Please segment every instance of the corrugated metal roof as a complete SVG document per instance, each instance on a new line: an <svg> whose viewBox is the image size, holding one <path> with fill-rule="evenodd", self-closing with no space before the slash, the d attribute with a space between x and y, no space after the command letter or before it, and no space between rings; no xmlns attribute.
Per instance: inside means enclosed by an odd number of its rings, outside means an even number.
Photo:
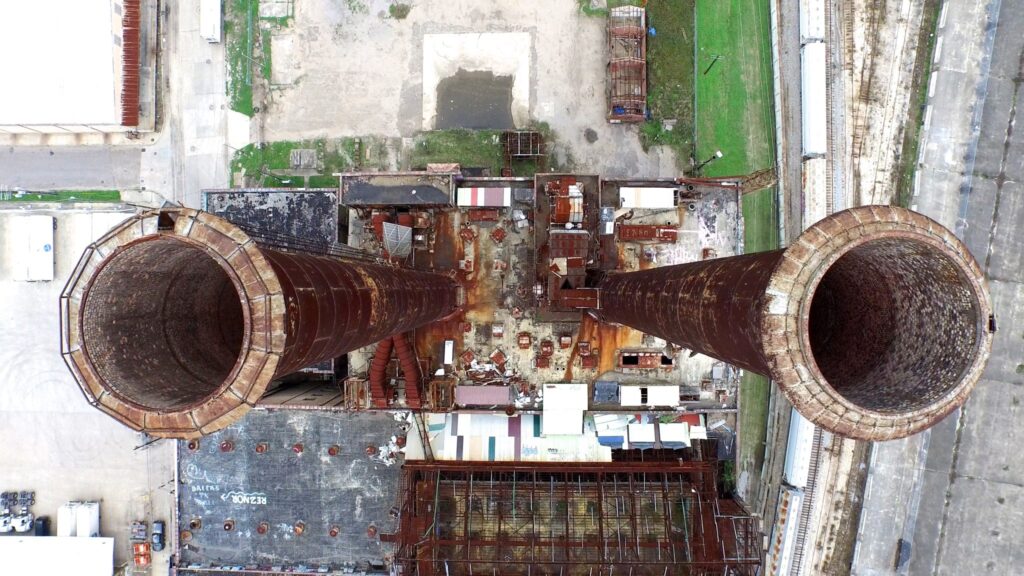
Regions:
<svg viewBox="0 0 1024 576"><path fill-rule="evenodd" d="M501 385L461 385L456 387L455 394L455 403L464 406L484 406L507 405L512 402L512 392L510 387Z"/></svg>

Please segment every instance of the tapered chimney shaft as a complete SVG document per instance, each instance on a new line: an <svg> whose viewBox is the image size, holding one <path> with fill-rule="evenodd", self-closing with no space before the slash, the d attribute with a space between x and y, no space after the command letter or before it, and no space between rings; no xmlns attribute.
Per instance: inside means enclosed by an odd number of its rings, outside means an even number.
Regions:
<svg viewBox="0 0 1024 576"><path fill-rule="evenodd" d="M866 206L838 212L809 228L787 249L609 275L600 280L600 319L619 323L772 378L800 413L821 427L844 436L880 440L903 437L928 428L964 402L980 376L992 346L991 305L983 273L964 245L948 230L919 213L887 206Z"/></svg>
<svg viewBox="0 0 1024 576"><path fill-rule="evenodd" d="M187 438L211 433L237 420L261 397L273 379L445 317L457 308L457 284L448 276L320 255L261 247L243 231L220 217L190 209L163 209L131 217L87 249L62 296L63 355L89 402L131 427L158 436Z"/></svg>

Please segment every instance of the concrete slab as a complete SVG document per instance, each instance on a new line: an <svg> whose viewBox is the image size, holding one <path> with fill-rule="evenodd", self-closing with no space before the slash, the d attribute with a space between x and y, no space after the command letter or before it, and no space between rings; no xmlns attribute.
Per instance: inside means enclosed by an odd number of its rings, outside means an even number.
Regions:
<svg viewBox="0 0 1024 576"><path fill-rule="evenodd" d="M1016 89L1012 79L990 76L984 114L982 118L981 132L985 136L979 139L975 167L976 174L980 177L994 178L1000 173L1004 160L1004 146L1011 113L1011 107Z"/></svg>
<svg viewBox="0 0 1024 576"><path fill-rule="evenodd" d="M179 443L180 529L192 533L182 552L183 564L202 563L225 566L240 564L308 565L313 563L338 567L380 562L393 546L366 532L373 525L379 533L394 533L398 519L389 512L399 503L400 464L389 466L366 454L365 447L386 444L392 434L403 434L392 414L382 412L253 411L239 422L198 442L194 451L185 442ZM266 452L257 453L257 444L265 442ZM224 441L232 444L230 451L221 451ZM266 521L266 533L260 534L258 526ZM339 450L336 456L328 452L333 445ZM223 527L228 521L233 522L231 531ZM195 528L192 521L201 520L201 527ZM297 524L302 523L301 533L296 533ZM331 537L331 528L339 530Z"/></svg>
<svg viewBox="0 0 1024 576"><path fill-rule="evenodd" d="M115 563L130 561L129 523L134 520L173 520L173 443L161 441L143 448L149 439L126 428L88 404L61 360L57 301L64 284L86 244L106 232L110 223L125 214L77 210L44 212L57 218L55 237L55 279L51 282L11 282L6 275L0 276L0 324L7 329L0 330L0 444L6 447L0 472L0 484L7 490L36 490L35 514L49 516L54 523L58 506L69 500L97 500L101 502L101 535L115 537ZM153 566L165 574L169 552L154 553ZM0 213L0 229L16 214L5 212Z"/></svg>
<svg viewBox="0 0 1024 576"><path fill-rule="evenodd" d="M1008 181L1002 184L998 205L998 224L1001 228L993 238L991 252L988 257L989 277L1016 282L1024 282L1024 259L1020 239L1024 232L1024 197L1024 183Z"/></svg>
<svg viewBox="0 0 1024 576"><path fill-rule="evenodd" d="M980 478L959 477L950 489L950 507L944 548L938 557L938 565L934 573L938 576L955 576L965 574L1015 574L1024 563L1024 550L1020 545L1020 538L1024 524L1024 488L1018 484L1007 484Z"/></svg>
<svg viewBox="0 0 1024 576"><path fill-rule="evenodd" d="M525 127L529 122L531 83L532 35L524 32L487 32L463 34L426 34L423 38L423 58L422 79L423 101L423 130L430 130L436 128L444 103L438 101L440 87L445 79L455 76L460 72L489 72L495 76L511 78L511 117L517 127Z"/></svg>
<svg viewBox="0 0 1024 576"><path fill-rule="evenodd" d="M1017 384L988 380L982 380L966 407L970 415L965 421L958 471L966 477L981 478L987 481L1016 484L1024 471L1024 463L1014 459L992 458L993 449L1006 453L1007 448L1024 445L1024 427L1011 425L1024 415L1024 388Z"/></svg>

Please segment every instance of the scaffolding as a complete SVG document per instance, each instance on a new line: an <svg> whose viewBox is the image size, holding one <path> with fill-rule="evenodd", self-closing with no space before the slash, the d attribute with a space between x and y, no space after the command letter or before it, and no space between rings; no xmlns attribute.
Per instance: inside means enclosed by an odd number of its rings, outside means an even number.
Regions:
<svg viewBox="0 0 1024 576"><path fill-rule="evenodd" d="M504 161L503 176L512 176L512 170L513 162L520 161L535 161L542 164L545 154L544 136L539 132L535 131L512 130L501 133L501 139ZM541 166L537 165L539 171Z"/></svg>
<svg viewBox="0 0 1024 576"><path fill-rule="evenodd" d="M641 122L645 120L647 111L646 98L647 81L646 74L646 29L644 9L636 6L620 6L612 9L609 14L607 28L609 51L609 104L608 121L612 123L631 122Z"/></svg>
<svg viewBox="0 0 1024 576"><path fill-rule="evenodd" d="M715 461L674 461L664 462L558 463L510 462L407 462L403 469L403 497L396 563L399 573L408 576L511 575L538 576L685 575L689 576L718 575L753 576L760 564L757 523L734 501L717 498Z"/></svg>

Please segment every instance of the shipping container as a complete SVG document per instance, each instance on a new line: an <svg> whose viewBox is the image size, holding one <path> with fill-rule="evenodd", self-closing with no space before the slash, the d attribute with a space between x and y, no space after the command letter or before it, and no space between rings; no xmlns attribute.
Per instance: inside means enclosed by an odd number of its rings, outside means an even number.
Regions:
<svg viewBox="0 0 1024 576"><path fill-rule="evenodd" d="M502 385L458 385L455 390L455 403L460 406L481 406L485 407L496 406L506 406L512 403L513 396L511 387Z"/></svg>
<svg viewBox="0 0 1024 576"><path fill-rule="evenodd" d="M680 390L678 385L640 386L633 386L621 385L620 390L620 402L622 406L674 407L678 405L680 400Z"/></svg>
<svg viewBox="0 0 1024 576"><path fill-rule="evenodd" d="M822 43L811 43L803 46L801 50L801 99L802 121L802 150L804 158L822 157L827 153L828 137L828 116L826 90L826 46Z"/></svg>
<svg viewBox="0 0 1024 576"><path fill-rule="evenodd" d="M9 231L7 235L8 251L12 260L11 267L12 279L19 281L52 281L54 276L54 217L42 215L17 215L9 219Z"/></svg>

